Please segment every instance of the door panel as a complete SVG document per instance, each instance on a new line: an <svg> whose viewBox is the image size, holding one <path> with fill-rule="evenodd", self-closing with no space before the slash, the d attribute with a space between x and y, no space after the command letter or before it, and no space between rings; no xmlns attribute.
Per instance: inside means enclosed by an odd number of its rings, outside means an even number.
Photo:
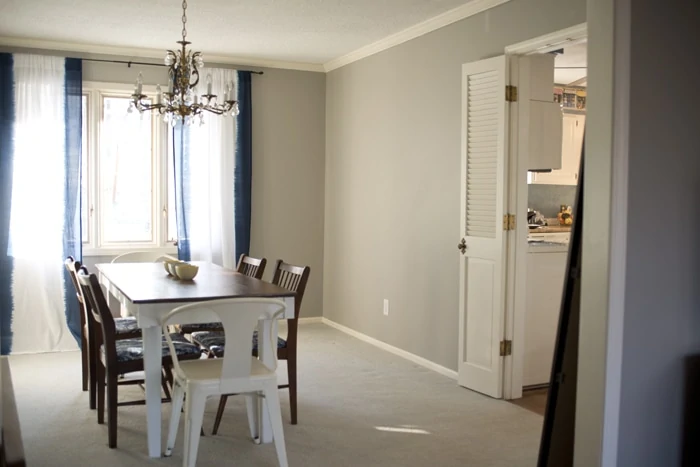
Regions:
<svg viewBox="0 0 700 467"><path fill-rule="evenodd" d="M505 238L503 227L506 199L506 118L507 104L505 100L506 72L506 59L503 56L463 65L462 192L461 237L466 247L462 253L460 271L459 384L466 387L497 398L502 397L503 359L500 355L500 342L504 333L503 325L505 309Z"/></svg>

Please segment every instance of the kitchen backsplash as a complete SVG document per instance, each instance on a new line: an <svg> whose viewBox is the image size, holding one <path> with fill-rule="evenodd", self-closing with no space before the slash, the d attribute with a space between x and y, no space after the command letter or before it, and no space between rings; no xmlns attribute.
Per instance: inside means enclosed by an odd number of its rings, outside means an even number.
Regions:
<svg viewBox="0 0 700 467"><path fill-rule="evenodd" d="M576 185L558 185L530 184L528 187L528 208L536 210L540 212L547 218L552 218L556 216L560 209L560 205L569 205L573 207L575 201L576 189Z"/></svg>

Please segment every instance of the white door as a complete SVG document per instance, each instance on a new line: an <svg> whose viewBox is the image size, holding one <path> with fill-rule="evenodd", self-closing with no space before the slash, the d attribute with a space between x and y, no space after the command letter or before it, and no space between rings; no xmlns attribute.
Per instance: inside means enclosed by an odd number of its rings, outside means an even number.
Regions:
<svg viewBox="0 0 700 467"><path fill-rule="evenodd" d="M506 165L507 105L505 98L506 80L506 57L501 56L463 65L462 80L463 93L462 110L462 143L461 240L459 334L458 384L496 398L502 398L503 359L500 355L500 343L504 335L506 238L503 221L507 199L506 192Z"/></svg>

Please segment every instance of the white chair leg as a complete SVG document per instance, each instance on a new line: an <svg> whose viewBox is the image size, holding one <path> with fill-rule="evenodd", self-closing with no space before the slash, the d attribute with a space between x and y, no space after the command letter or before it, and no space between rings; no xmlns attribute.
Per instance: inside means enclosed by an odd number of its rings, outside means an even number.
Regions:
<svg viewBox="0 0 700 467"><path fill-rule="evenodd" d="M170 420L168 436L166 444L166 449L164 455L167 457L171 456L175 444L184 397L185 393L184 389L175 378L172 396L172 410Z"/></svg>
<svg viewBox="0 0 700 467"><path fill-rule="evenodd" d="M281 412L279 397L279 391L275 380L274 385L268 385L265 390L264 393L270 418L274 441L280 467L288 467Z"/></svg>
<svg viewBox="0 0 700 467"><path fill-rule="evenodd" d="M205 406L206 398L194 391L187 391L187 396L185 414L186 418L185 429L185 450L183 456L183 467L195 467Z"/></svg>
<svg viewBox="0 0 700 467"><path fill-rule="evenodd" d="M245 395L248 420L251 437L255 443L260 443L259 435L260 405L260 399L256 393L250 393Z"/></svg>

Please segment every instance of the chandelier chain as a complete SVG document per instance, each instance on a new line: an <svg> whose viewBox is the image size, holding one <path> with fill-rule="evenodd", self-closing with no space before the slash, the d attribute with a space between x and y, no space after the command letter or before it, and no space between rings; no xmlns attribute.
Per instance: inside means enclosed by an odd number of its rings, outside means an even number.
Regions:
<svg viewBox="0 0 700 467"><path fill-rule="evenodd" d="M182 6L183 10L182 22L183 26L182 32L183 42L184 40L185 42L187 33L186 28L187 16L186 18L187 1L183 0Z"/></svg>

